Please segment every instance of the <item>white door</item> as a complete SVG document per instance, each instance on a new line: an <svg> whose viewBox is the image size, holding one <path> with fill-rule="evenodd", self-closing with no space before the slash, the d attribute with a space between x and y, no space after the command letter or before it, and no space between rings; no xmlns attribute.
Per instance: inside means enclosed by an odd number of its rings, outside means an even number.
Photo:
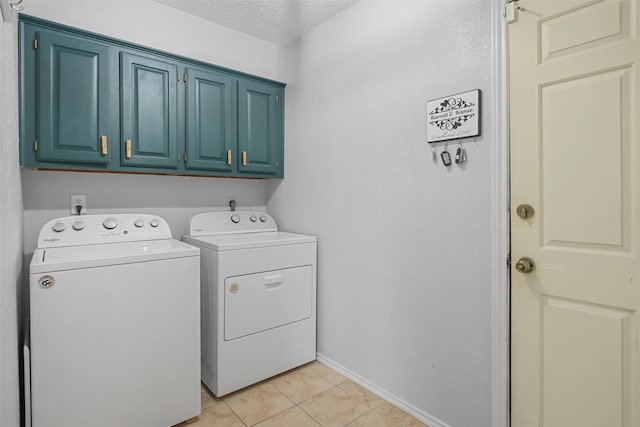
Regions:
<svg viewBox="0 0 640 427"><path fill-rule="evenodd" d="M516 21L508 25L509 42L512 248L511 415L512 426L603 427L640 426L639 333L638 309L640 304L639 243L639 195L638 82L638 3L634 0L558 1L520 0ZM529 257L535 261L535 270L526 274L515 269L521 257ZM524 220L515 213L520 204L530 204L535 213Z"/></svg>

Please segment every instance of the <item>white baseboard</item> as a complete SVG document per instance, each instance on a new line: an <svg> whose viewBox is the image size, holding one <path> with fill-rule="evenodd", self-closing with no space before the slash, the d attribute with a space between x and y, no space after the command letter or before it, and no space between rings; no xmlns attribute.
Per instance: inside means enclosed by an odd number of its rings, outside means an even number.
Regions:
<svg viewBox="0 0 640 427"><path fill-rule="evenodd" d="M421 410L399 398L393 395L350 370L317 352L316 356L318 361L363 387L372 393L394 405L430 427L451 427L441 420Z"/></svg>

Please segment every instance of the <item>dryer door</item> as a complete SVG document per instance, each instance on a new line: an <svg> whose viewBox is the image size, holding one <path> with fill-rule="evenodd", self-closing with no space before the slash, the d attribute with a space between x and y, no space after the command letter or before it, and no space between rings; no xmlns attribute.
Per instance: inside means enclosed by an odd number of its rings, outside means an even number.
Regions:
<svg viewBox="0 0 640 427"><path fill-rule="evenodd" d="M312 265L246 275L225 278L224 315L225 322L224 329L225 341L229 341L266 330L289 324L311 317L312 313L312 292L313 288Z"/></svg>

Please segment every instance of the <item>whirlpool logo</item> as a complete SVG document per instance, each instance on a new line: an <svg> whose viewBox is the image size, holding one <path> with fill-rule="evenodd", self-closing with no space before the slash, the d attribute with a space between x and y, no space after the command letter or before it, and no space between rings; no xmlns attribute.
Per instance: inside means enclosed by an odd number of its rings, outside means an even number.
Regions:
<svg viewBox="0 0 640 427"><path fill-rule="evenodd" d="M38 281L38 283L40 287L46 289L50 288L55 284L55 280L53 276L47 275L43 275L45 276L40 277Z"/></svg>

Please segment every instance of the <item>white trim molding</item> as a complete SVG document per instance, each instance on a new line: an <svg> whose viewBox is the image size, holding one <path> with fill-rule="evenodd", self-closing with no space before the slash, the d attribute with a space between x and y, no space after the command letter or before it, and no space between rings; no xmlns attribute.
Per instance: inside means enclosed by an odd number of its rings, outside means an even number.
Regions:
<svg viewBox="0 0 640 427"><path fill-rule="evenodd" d="M507 63L506 46L506 22L503 15L506 0L493 0L492 5L492 33L494 56L492 86L495 106L492 127L495 142L492 146L492 238L492 283L491 288L492 320L492 394L491 399L492 427L508 427L510 423L509 382L510 366L509 362L510 336L510 272L507 262L510 249L509 223L509 153Z"/></svg>
<svg viewBox="0 0 640 427"><path fill-rule="evenodd" d="M372 383L350 370L317 352L317 361L327 366L368 390L374 394L397 407L430 427L452 427L441 420L421 410Z"/></svg>
<svg viewBox="0 0 640 427"><path fill-rule="evenodd" d="M17 12L23 11L24 5L21 3L25 0L0 0L0 13L2 14L2 18L5 23L14 22Z"/></svg>

